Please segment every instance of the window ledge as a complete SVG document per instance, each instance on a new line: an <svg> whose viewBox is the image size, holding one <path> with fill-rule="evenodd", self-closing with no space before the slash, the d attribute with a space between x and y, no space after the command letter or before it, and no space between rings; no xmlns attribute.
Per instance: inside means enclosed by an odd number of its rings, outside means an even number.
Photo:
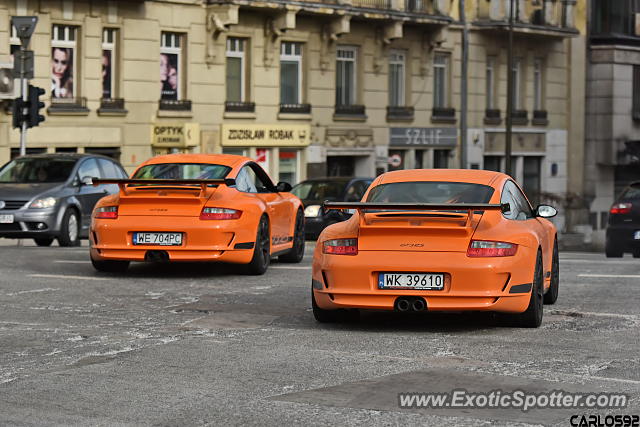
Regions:
<svg viewBox="0 0 640 427"><path fill-rule="evenodd" d="M366 121L368 117L367 115L352 115L338 114L334 114L333 116L333 120L336 121L360 122L366 122Z"/></svg>
<svg viewBox="0 0 640 427"><path fill-rule="evenodd" d="M185 111L163 110L158 110L157 115L158 117L167 118L191 118L194 116L193 115L192 111Z"/></svg>
<svg viewBox="0 0 640 427"><path fill-rule="evenodd" d="M457 121L456 117L454 115L453 117L449 116L433 116L432 114L431 121L433 123L456 123Z"/></svg>
<svg viewBox="0 0 640 427"><path fill-rule="evenodd" d="M55 106L51 105L47 110L47 114L51 116L87 116L90 114L90 110L85 107L59 106Z"/></svg>
<svg viewBox="0 0 640 427"><path fill-rule="evenodd" d="M223 118L228 119L256 119L257 116L255 112L226 112L223 114Z"/></svg>
<svg viewBox="0 0 640 427"><path fill-rule="evenodd" d="M549 120L547 119L538 119L534 118L531 122L532 125L546 126L549 124Z"/></svg>
<svg viewBox="0 0 640 427"><path fill-rule="evenodd" d="M127 109L113 109L109 108L107 109L99 108L96 113L100 116L125 116L129 113Z"/></svg>
<svg viewBox="0 0 640 427"><path fill-rule="evenodd" d="M296 120L311 121L313 116L309 113L302 114L298 113L281 113L283 112L279 113L278 114L277 118L280 120Z"/></svg>

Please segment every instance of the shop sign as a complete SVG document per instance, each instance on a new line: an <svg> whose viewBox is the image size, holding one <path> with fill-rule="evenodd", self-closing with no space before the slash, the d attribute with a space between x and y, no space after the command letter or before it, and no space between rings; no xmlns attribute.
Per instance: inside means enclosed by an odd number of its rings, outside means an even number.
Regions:
<svg viewBox="0 0 640 427"><path fill-rule="evenodd" d="M304 147L310 145L310 125L282 125L278 124L274 125L246 124L223 124L221 127L221 142L222 146L252 146L275 147Z"/></svg>
<svg viewBox="0 0 640 427"><path fill-rule="evenodd" d="M432 128L400 127L402 128L390 128L390 146L403 147L456 147L458 138L457 128L444 127Z"/></svg>
<svg viewBox="0 0 640 427"><path fill-rule="evenodd" d="M177 147L175 148L198 146L200 142L200 132L199 123L163 123L161 124L155 124L151 126L151 145L155 147Z"/></svg>

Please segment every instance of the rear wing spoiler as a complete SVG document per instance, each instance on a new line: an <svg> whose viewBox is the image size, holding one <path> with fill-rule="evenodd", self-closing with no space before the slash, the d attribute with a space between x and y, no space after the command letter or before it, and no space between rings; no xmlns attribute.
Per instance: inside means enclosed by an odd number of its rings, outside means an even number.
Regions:
<svg viewBox="0 0 640 427"><path fill-rule="evenodd" d="M387 203L365 202L323 202L324 211L333 209L340 210L346 210L353 209L361 211L364 210L377 210L386 211L395 210L418 211L427 211L431 210L440 211L477 211L498 210L504 213L511 211L509 203L499 204L458 203L454 204L422 203Z"/></svg>
<svg viewBox="0 0 640 427"><path fill-rule="evenodd" d="M232 186L236 184L235 179L226 178L226 179L172 179L106 179L92 178L90 183L94 186L106 184L117 184L123 194L126 194L126 185L153 185L154 187L173 186L196 186L200 187L201 195L205 193L206 189L209 185L223 185Z"/></svg>

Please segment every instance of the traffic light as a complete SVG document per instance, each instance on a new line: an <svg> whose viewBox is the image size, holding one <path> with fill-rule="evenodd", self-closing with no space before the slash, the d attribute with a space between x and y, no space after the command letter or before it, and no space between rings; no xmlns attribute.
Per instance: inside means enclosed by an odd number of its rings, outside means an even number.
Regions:
<svg viewBox="0 0 640 427"><path fill-rule="evenodd" d="M41 88L30 85L28 87L28 108L27 127L31 128L38 125L45 120L44 116L40 114L40 109L44 108L45 105L44 102L40 101L40 96L45 94L45 90Z"/></svg>
<svg viewBox="0 0 640 427"><path fill-rule="evenodd" d="M24 109L26 105L22 98L18 97L13 100L12 109L12 122L13 128L22 128L22 122L25 121L26 117L23 113Z"/></svg>

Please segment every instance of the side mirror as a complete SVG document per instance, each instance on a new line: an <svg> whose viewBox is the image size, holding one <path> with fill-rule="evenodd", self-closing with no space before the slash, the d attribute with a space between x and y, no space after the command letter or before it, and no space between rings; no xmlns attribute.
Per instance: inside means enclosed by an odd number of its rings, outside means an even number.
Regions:
<svg viewBox="0 0 640 427"><path fill-rule="evenodd" d="M92 177L88 176L83 176L81 180L81 184L85 186L89 186L93 185L93 181Z"/></svg>
<svg viewBox="0 0 640 427"><path fill-rule="evenodd" d="M544 218L550 218L556 216L558 212L557 211L554 207L547 205L539 205L536 209L536 216Z"/></svg>
<svg viewBox="0 0 640 427"><path fill-rule="evenodd" d="M292 190L292 186L289 183L285 182L278 182L278 185L277 183L276 187L277 192L289 192Z"/></svg>

